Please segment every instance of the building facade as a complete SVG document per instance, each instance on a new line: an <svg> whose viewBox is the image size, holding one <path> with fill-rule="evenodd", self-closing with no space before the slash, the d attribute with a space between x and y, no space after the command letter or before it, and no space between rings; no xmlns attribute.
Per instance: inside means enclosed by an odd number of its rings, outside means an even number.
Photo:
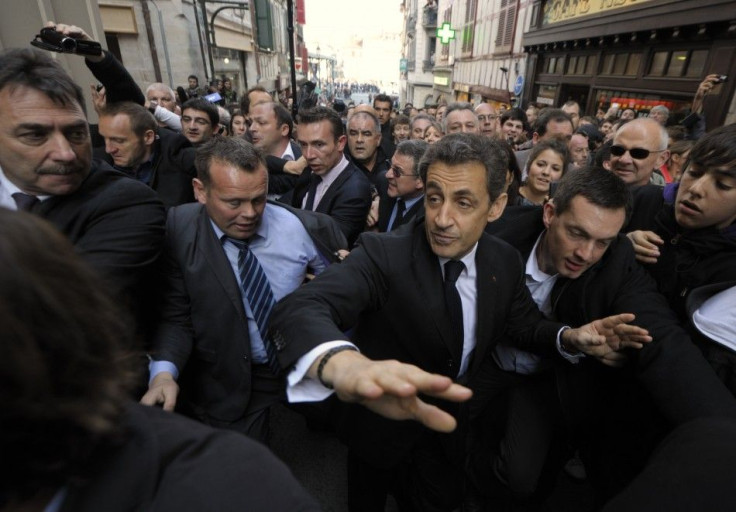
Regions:
<svg viewBox="0 0 736 512"><path fill-rule="evenodd" d="M714 73L729 77L724 83L716 87L703 103L709 127L736 122L734 95L736 72L736 2L729 0L601 0L592 1L535 0L531 6L531 23L523 38L523 45L529 56L527 70L529 77L523 93L529 100L544 105L559 105L570 99L578 101L588 114L595 114L597 110L620 112L626 108L633 108L639 116L646 116L654 105L662 104L671 109L674 123L685 116L700 82L709 74Z"/></svg>
<svg viewBox="0 0 736 512"><path fill-rule="evenodd" d="M405 0L402 5L404 20L404 29L402 35L402 46L401 75L399 96L401 104L411 103L418 108L435 103L433 87L433 69L435 65L437 42L436 34L437 22L437 5L433 3L422 4L423 0Z"/></svg>

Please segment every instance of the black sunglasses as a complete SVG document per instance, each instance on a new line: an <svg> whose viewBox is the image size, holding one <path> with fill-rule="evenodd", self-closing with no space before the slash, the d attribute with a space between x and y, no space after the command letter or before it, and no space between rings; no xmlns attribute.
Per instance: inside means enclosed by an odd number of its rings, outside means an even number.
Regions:
<svg viewBox="0 0 736 512"><path fill-rule="evenodd" d="M611 155L618 157L622 156L628 151L632 158L637 159L645 159L652 153L657 153L665 150L656 150L652 151L642 148L634 148L628 149L620 145L613 145L610 149Z"/></svg>

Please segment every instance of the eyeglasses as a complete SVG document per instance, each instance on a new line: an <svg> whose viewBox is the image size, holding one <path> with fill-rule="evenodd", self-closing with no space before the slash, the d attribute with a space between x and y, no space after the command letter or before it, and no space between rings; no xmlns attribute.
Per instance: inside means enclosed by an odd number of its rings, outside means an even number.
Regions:
<svg viewBox="0 0 736 512"><path fill-rule="evenodd" d="M398 168L393 166L392 166L387 170L387 174L390 170L397 178L404 176L419 177L419 174L407 173L405 173Z"/></svg>
<svg viewBox="0 0 736 512"><path fill-rule="evenodd" d="M611 155L618 157L622 156L628 151L631 157L638 160L645 159L652 153L658 153L666 150L656 150L652 151L642 148L634 148L628 149L620 145L613 145L610 149Z"/></svg>
<svg viewBox="0 0 736 512"><path fill-rule="evenodd" d="M486 120L491 121L498 119L499 115L478 115L477 118L480 122L485 122Z"/></svg>

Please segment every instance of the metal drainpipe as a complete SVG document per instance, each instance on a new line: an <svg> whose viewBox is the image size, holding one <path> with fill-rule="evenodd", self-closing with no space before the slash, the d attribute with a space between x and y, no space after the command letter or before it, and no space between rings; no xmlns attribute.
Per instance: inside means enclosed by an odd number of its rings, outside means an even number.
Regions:
<svg viewBox="0 0 736 512"><path fill-rule="evenodd" d="M204 44L202 39L202 35L200 21L200 14L197 5L197 0L193 0L192 3L193 6L197 32L203 64L205 75L205 82L209 84L209 75L207 61L205 54ZM206 24L206 18L205 21Z"/></svg>
<svg viewBox="0 0 736 512"><path fill-rule="evenodd" d="M161 82L162 78L155 41L152 28L150 16L150 12L148 7L147 0L141 0L141 3L148 42L149 44L156 82Z"/></svg>
<svg viewBox="0 0 736 512"><path fill-rule="evenodd" d="M151 0L152 5L154 6L157 11L157 15L159 20L159 24L163 47L168 77L169 77L169 85L172 89L174 88L172 75L171 66L167 43L165 35L165 30L161 11L156 4L154 0Z"/></svg>

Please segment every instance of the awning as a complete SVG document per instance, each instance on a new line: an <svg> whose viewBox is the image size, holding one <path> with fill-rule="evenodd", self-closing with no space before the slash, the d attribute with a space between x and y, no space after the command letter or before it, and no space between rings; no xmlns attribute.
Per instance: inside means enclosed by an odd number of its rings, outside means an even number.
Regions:
<svg viewBox="0 0 736 512"><path fill-rule="evenodd" d="M491 88L486 86L476 85L471 85L470 88L470 92L474 94L479 94L485 98L493 100L504 103L510 104L511 102L512 95L510 91L502 89Z"/></svg>

